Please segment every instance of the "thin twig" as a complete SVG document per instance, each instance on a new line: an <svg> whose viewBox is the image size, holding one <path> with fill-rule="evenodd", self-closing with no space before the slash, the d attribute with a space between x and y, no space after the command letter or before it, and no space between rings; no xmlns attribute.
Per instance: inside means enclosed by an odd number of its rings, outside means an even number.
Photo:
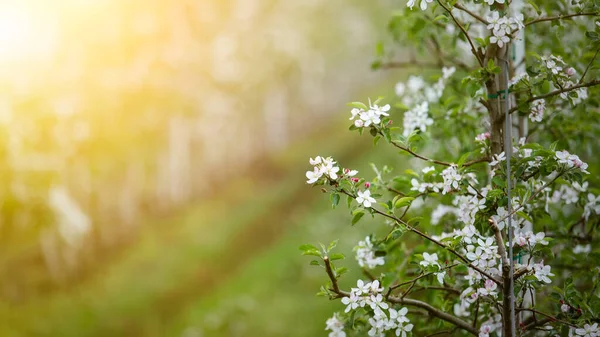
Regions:
<svg viewBox="0 0 600 337"><path fill-rule="evenodd" d="M338 294L340 294L340 291L337 280L333 271L331 267L331 263L328 256L325 256L323 259L325 266L326 271L332 283L333 291Z"/></svg>
<svg viewBox="0 0 600 337"><path fill-rule="evenodd" d="M475 56L478 62L481 67L484 67L484 65L478 54L476 49L471 38L468 34L466 30L464 28L458 21L452 13L450 9L445 6L442 2L442 1L438 0L438 2L442 8L444 8L448 13L451 17L455 23L463 33L471 46L473 55Z"/></svg>
<svg viewBox="0 0 600 337"><path fill-rule="evenodd" d="M473 12L469 10L460 4L458 3L457 3L453 6L456 8L465 12L477 20L486 25L490 24L489 23L487 20Z"/></svg>
<svg viewBox="0 0 600 337"><path fill-rule="evenodd" d="M569 87L568 88L558 89L549 93L531 98L525 101L525 103L530 103L538 100L543 99L557 95L577 89L587 87L591 87L600 84L600 80L593 80L588 82ZM514 107L508 112L512 114L517 111L518 111L518 107Z"/></svg>
<svg viewBox="0 0 600 337"><path fill-rule="evenodd" d="M583 81L587 73L594 61L596 57L600 51L600 47L599 49L597 49L594 55L587 66L580 79L578 82L578 84L581 84Z"/></svg>
<svg viewBox="0 0 600 337"><path fill-rule="evenodd" d="M415 157L420 159L426 161L436 164L446 166L455 166L456 164L451 163L438 160L425 157L398 143L396 141L392 141L391 144L400 149L410 154ZM463 164L462 167L467 167L478 163L485 162L489 162L489 158L483 157Z"/></svg>

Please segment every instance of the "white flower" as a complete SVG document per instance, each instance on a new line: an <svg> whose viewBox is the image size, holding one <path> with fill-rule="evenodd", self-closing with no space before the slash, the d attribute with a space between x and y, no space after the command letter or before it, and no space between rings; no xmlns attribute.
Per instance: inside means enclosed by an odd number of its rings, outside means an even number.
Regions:
<svg viewBox="0 0 600 337"><path fill-rule="evenodd" d="M489 337L489 334L492 330L492 328L488 325L485 324L481 326L478 337ZM489 0L485 0L487 1Z"/></svg>
<svg viewBox="0 0 600 337"><path fill-rule="evenodd" d="M505 44L510 42L510 37L506 36L506 32L503 30L494 30L493 33L494 35L490 37L490 41L492 44L496 44L499 46L498 47L502 48Z"/></svg>
<svg viewBox="0 0 600 337"><path fill-rule="evenodd" d="M598 327L598 323L595 323L591 325L589 324L585 324L583 328L579 328L575 331L577 335L585 337L597 337L600 333L600 328Z"/></svg>
<svg viewBox="0 0 600 337"><path fill-rule="evenodd" d="M487 262L488 256L482 248L478 247L477 247L474 252L470 252L466 255L469 260L473 261L473 265L478 266L487 266Z"/></svg>
<svg viewBox="0 0 600 337"><path fill-rule="evenodd" d="M533 268L534 270L534 275L539 281L543 282L548 283L548 284L552 282L549 276L554 276L554 275L551 271L551 267L547 265L545 267L542 261L541 263L537 264L534 264Z"/></svg>
<svg viewBox="0 0 600 337"><path fill-rule="evenodd" d="M426 252L423 253L423 258L424 260L420 262L420 265L427 267L431 265L437 265L439 268L440 266L438 262L438 257L436 253L432 254L430 254Z"/></svg>
<svg viewBox="0 0 600 337"><path fill-rule="evenodd" d="M306 173L306 177L308 178L307 182L308 184L312 184L319 180L322 177L323 173L323 172L316 167L314 167L313 171L307 171Z"/></svg>
<svg viewBox="0 0 600 337"><path fill-rule="evenodd" d="M417 105L412 109L404 113L404 117L403 124L404 129L403 134L405 137L409 135L414 130L418 129L422 132L426 132L428 126L433 125L433 119L430 118L428 114L429 109L428 102L426 101L422 103Z"/></svg>
<svg viewBox="0 0 600 337"><path fill-rule="evenodd" d="M564 313L566 313L570 311L570 306L566 304L562 304L561 307L561 311Z"/></svg>
<svg viewBox="0 0 600 337"><path fill-rule="evenodd" d="M376 256L374 248L369 236L367 236L364 241L359 241L358 246L355 248L356 252L356 259L361 267L365 267L369 269L372 269L379 265L384 265L385 261L383 256Z"/></svg>
<svg viewBox="0 0 600 337"><path fill-rule="evenodd" d="M422 172L425 174L432 171L435 171L435 167L433 166L429 167L426 167L422 169Z"/></svg>
<svg viewBox="0 0 600 337"><path fill-rule="evenodd" d="M546 105L546 104L545 100L541 99L533 102L530 112L529 117L532 122L541 122L542 120Z"/></svg>
<svg viewBox="0 0 600 337"><path fill-rule="evenodd" d="M369 111L361 113L360 117L364 122L364 126L367 127L372 124L375 125L379 124L381 122L380 115L378 114L373 110L369 110Z"/></svg>
<svg viewBox="0 0 600 337"><path fill-rule="evenodd" d="M371 194L370 190L366 190L363 192L359 191L357 192L358 198L357 196L356 200L359 204L363 204L363 206L368 208L371 207L372 203L375 203L376 201L372 196L371 198Z"/></svg>
<svg viewBox="0 0 600 337"><path fill-rule="evenodd" d="M442 175L444 183L442 194L445 194L449 192L453 189L457 189L461 180L462 180L462 176L457 172L457 167L453 165L449 167L442 171Z"/></svg>
<svg viewBox="0 0 600 337"><path fill-rule="evenodd" d="M447 79L455 73L456 69L455 67L443 67L442 70L443 76L442 74L443 79Z"/></svg>
<svg viewBox="0 0 600 337"><path fill-rule="evenodd" d="M497 289L497 284L493 281L489 279L487 279L484 284L484 288L479 288L478 290L478 294L484 296L490 296L495 297L497 294L495 290Z"/></svg>
<svg viewBox="0 0 600 337"><path fill-rule="evenodd" d="M411 10L414 7L415 3L416 0L409 0L407 3L407 8L408 6Z"/></svg>
<svg viewBox="0 0 600 337"><path fill-rule="evenodd" d="M361 300L361 296L360 298L355 292L351 292L349 297L343 297L341 301L343 304L347 306L345 310L346 314L347 313L352 310L354 310L360 306L364 306L364 300Z"/></svg>
<svg viewBox="0 0 600 337"><path fill-rule="evenodd" d="M365 111L362 109L357 108L353 108L351 111L351 117L348 119L352 120L358 116L361 116L359 115Z"/></svg>
<svg viewBox="0 0 600 337"><path fill-rule="evenodd" d="M444 284L444 279L446 272L445 271L441 272L435 273L435 275L439 283L442 285Z"/></svg>
<svg viewBox="0 0 600 337"><path fill-rule="evenodd" d="M495 166L502 162L506 160L506 156L504 151L501 153L493 156L493 160L490 162L490 166Z"/></svg>
<svg viewBox="0 0 600 337"><path fill-rule="evenodd" d="M595 196L591 193L589 193L587 202L584 207L584 211L583 215L587 221L592 213L599 214L600 214L600 194L599 196Z"/></svg>
<svg viewBox="0 0 600 337"><path fill-rule="evenodd" d="M336 312L333 316L326 321L326 326L325 330L330 330L333 332L329 333L329 337L345 337L346 335L344 331L343 332L344 324L339 318L337 313Z"/></svg>
<svg viewBox="0 0 600 337"><path fill-rule="evenodd" d="M420 7L422 11L423 9L423 11L427 9L427 4L433 2L433 0L421 0L421 2Z"/></svg>
<svg viewBox="0 0 600 337"><path fill-rule="evenodd" d="M591 244L581 245L577 244L573 249L573 253L576 254L589 254L591 251Z"/></svg>
<svg viewBox="0 0 600 337"><path fill-rule="evenodd" d="M413 327L414 327L413 324L408 324L406 325L399 325L397 330L396 331L396 336L406 337L408 332L412 331Z"/></svg>
<svg viewBox="0 0 600 337"><path fill-rule="evenodd" d="M351 292L358 294L356 295L368 294L370 291L371 283L366 283L365 285L364 281L359 279L358 281L357 279L357 287L351 289Z"/></svg>

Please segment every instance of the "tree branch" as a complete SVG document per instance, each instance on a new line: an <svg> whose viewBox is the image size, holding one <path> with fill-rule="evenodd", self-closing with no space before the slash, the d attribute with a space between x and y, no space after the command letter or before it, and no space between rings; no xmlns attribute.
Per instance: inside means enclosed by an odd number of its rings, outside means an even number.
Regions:
<svg viewBox="0 0 600 337"><path fill-rule="evenodd" d="M471 46L473 55L475 56L478 62L481 67L484 67L484 65L478 54L476 49L471 38L468 34L466 30L464 28L458 21L452 13L450 9L445 6L442 2L442 1L438 0L438 2L442 8L444 8L448 13L451 17L455 23L463 33Z"/></svg>
<svg viewBox="0 0 600 337"><path fill-rule="evenodd" d="M404 298L405 299L390 296L387 299L389 302L403 305L407 305L416 307L424 309L431 315L445 321L450 323L468 332L473 335L477 336L479 332L476 328L472 327L469 323L461 319L446 313L424 302L416 300Z"/></svg>
<svg viewBox="0 0 600 337"><path fill-rule="evenodd" d="M544 17L533 20L524 24L526 26L528 26L536 23L548 21L559 20L575 17L580 16L596 16L600 15L600 12L583 12L581 13L565 14L556 16L548 17Z"/></svg>
<svg viewBox="0 0 600 337"><path fill-rule="evenodd" d="M325 266L326 271L332 283L332 286L334 288L330 290L334 291L336 294L340 295L341 293L337 280L333 271L331 267L331 263L327 255L323 259Z"/></svg>
<svg viewBox="0 0 600 337"><path fill-rule="evenodd" d="M406 147L405 147L394 141L392 141L391 144L400 149L414 156L415 157L420 159L426 161L436 164L446 166L452 166L456 164L437 160L425 157L417 153ZM489 162L489 158L485 157L483 157L463 164L462 167L467 167L478 163L485 162Z"/></svg>
<svg viewBox="0 0 600 337"><path fill-rule="evenodd" d="M474 13L458 3L457 3L453 6L456 8L465 12L477 20L486 25L487 25L490 23L482 17Z"/></svg>
<svg viewBox="0 0 600 337"><path fill-rule="evenodd" d="M431 62L421 62L414 60L411 60L407 61L395 61L381 64L381 69L405 68L423 68L421 67L433 68L437 69L440 68L440 64Z"/></svg>
<svg viewBox="0 0 600 337"><path fill-rule="evenodd" d="M563 93L572 91L579 88L590 87L600 84L600 80L593 80L591 81L566 88L556 90L546 94L534 97L532 97L525 102L529 103L533 102L537 100L543 99ZM514 107L508 112L512 114L517 111L519 107Z"/></svg>

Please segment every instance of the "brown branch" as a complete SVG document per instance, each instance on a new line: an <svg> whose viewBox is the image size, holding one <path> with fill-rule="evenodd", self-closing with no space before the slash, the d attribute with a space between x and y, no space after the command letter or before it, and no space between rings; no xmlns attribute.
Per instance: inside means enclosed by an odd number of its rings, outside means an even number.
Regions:
<svg viewBox="0 0 600 337"><path fill-rule="evenodd" d="M413 151L409 148L405 147L394 141L392 141L391 144L400 149L410 154L415 157L420 159L426 161L436 164L446 166L454 166L455 164L438 160L433 159L425 157ZM467 167L478 163L485 162L489 162L489 158L485 157L483 157L463 164L462 167Z"/></svg>
<svg viewBox="0 0 600 337"><path fill-rule="evenodd" d="M577 327L576 326L568 322L558 319L555 317L551 315L534 309L526 308L520 308L522 309L518 309L518 311L527 311L544 316L550 319L551 321L556 322L573 327Z"/></svg>
<svg viewBox="0 0 600 337"><path fill-rule="evenodd" d="M542 95L534 97L532 97L525 101L525 103L529 103L533 102L537 100L543 99L563 93L572 91L573 90L586 87L591 87L600 84L600 80L593 80L588 82L569 87L568 88L558 89L549 93ZM514 107L508 112L512 114L517 111L519 107Z"/></svg>
<svg viewBox="0 0 600 337"><path fill-rule="evenodd" d="M575 17L580 16L596 16L600 15L600 12L583 12L581 13L577 13L560 15L556 16L548 17L544 17L533 20L524 24L526 26L528 26L536 23L548 21L559 20Z"/></svg>
<svg viewBox="0 0 600 337"><path fill-rule="evenodd" d="M477 20L486 25L487 25L490 23L482 17L474 13L458 3L457 3L453 6L456 8L465 12Z"/></svg>
<svg viewBox="0 0 600 337"><path fill-rule="evenodd" d="M442 8L444 8L448 13L451 17L455 23L463 33L468 41L472 49L471 51L476 58L478 62L481 67L484 67L484 65L478 54L476 49L471 38L468 34L466 30L464 28L458 21L452 13L450 9L445 6L442 2L442 1L438 0L438 2Z"/></svg>
<svg viewBox="0 0 600 337"><path fill-rule="evenodd" d="M330 290L334 291L336 294L340 295L341 293L337 280L333 271L331 267L331 263L327 255L323 259L325 266L326 271L332 283L332 286L334 288Z"/></svg>
<svg viewBox="0 0 600 337"><path fill-rule="evenodd" d="M432 316L433 316L450 323L464 330L473 335L477 336L479 334L479 330L473 327L467 322L461 319L446 313L424 302L416 300L404 298L405 299L390 296L386 299L392 303L412 306L424 309Z"/></svg>
<svg viewBox="0 0 600 337"><path fill-rule="evenodd" d="M440 68L440 66L444 66L437 63L427 62L421 62L414 60L410 60L412 61L394 61L381 64L381 69L405 68L420 68L424 67L433 68Z"/></svg>
<svg viewBox="0 0 600 337"><path fill-rule="evenodd" d="M389 287L388 291L386 295L386 297L390 295L392 291L402 286L409 284L414 283L420 279L436 273L438 273L445 270L450 269L454 267L460 265L457 263L450 265L443 268L436 272L430 272L423 274L420 275L411 280Z"/></svg>

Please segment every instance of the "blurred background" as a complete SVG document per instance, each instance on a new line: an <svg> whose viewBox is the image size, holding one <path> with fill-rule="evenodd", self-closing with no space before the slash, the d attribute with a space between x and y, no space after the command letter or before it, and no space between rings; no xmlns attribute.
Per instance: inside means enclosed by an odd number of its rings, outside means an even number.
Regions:
<svg viewBox="0 0 600 337"><path fill-rule="evenodd" d="M370 71L377 41L383 38L392 0L104 0L0 0L0 336L324 336L325 319L342 305L315 296L326 277L318 268L310 267L297 248L301 243L340 238L342 250L352 247L363 232L359 224L348 231L345 210L331 211L325 196L306 186L304 177L310 155L333 155L345 166L366 170L373 157L391 154L370 152L371 141L347 132L349 112L344 103L390 92L395 74Z"/></svg>

